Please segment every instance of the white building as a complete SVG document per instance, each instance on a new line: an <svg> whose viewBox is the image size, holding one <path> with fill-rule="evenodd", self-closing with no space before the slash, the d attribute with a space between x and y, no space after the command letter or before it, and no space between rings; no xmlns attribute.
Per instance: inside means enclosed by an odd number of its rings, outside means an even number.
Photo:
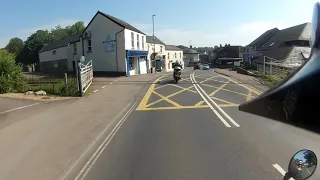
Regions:
<svg viewBox="0 0 320 180"><path fill-rule="evenodd" d="M172 68L172 64L176 62L177 61L184 67L183 55L183 51L179 48L173 45L166 45L166 52L167 56L166 61L166 69L167 71L171 71L173 70Z"/></svg>
<svg viewBox="0 0 320 180"><path fill-rule="evenodd" d="M73 71L75 68L75 64L79 58L84 55L87 61L92 60L93 66L93 71L96 73L101 73L125 75L129 76L139 74L146 74L148 67L148 54L146 42L146 35L126 22L104 13L98 11L87 26L83 33L74 37L69 37L45 46L39 53L40 63L40 71L57 72Z"/></svg>
<svg viewBox="0 0 320 180"><path fill-rule="evenodd" d="M164 66L165 63L164 60L166 59L165 56L166 53L165 44L155 36L153 40L153 36L147 36L146 39L147 46L148 52L148 59L150 59L149 63L149 67L155 67L155 61L158 61L162 63L161 69L162 69L166 68ZM154 58L153 57L154 52L156 54ZM155 45L155 49L154 47Z"/></svg>
<svg viewBox="0 0 320 180"><path fill-rule="evenodd" d="M150 62L149 67L154 67L155 65L154 61L152 60L153 58L153 53L157 53L154 59L157 62L161 62L161 69L165 71L172 71L172 64L178 60L184 67L183 55L183 51L179 48L173 45L167 45L160 40L156 37L153 40L153 36L147 36L148 56L149 60L150 58L149 64ZM154 49L154 45L155 47L155 52Z"/></svg>

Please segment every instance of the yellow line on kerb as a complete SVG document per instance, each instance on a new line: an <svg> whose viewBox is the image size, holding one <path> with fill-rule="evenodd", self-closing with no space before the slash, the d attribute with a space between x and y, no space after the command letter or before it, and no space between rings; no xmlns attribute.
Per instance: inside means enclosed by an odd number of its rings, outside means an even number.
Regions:
<svg viewBox="0 0 320 180"><path fill-rule="evenodd" d="M153 83L149 88L145 95L138 106L136 110L144 110L151 95L154 89L154 88L159 80L164 77L159 77L161 78L156 79Z"/></svg>

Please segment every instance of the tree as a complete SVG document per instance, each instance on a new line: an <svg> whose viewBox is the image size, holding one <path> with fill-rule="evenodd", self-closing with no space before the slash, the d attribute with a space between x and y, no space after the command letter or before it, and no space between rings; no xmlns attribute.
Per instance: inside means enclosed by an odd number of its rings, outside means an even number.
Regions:
<svg viewBox="0 0 320 180"><path fill-rule="evenodd" d="M17 62L20 62L26 65L29 64L36 63L39 61L38 56L39 51L43 48L44 44L46 44L52 42L52 37L50 36L50 32L47 30L38 30L30 36L29 36L25 42L24 48L22 50L17 57Z"/></svg>
<svg viewBox="0 0 320 180"><path fill-rule="evenodd" d="M19 38L16 37L11 39L10 40L9 42L4 49L8 51L8 52L16 55L20 53L23 48L24 44L22 40Z"/></svg>
<svg viewBox="0 0 320 180"><path fill-rule="evenodd" d="M69 36L72 35L78 34L83 32L85 28L84 23L83 21L79 21L74 24L70 26L67 26L65 29L67 33Z"/></svg>
<svg viewBox="0 0 320 180"><path fill-rule="evenodd" d="M222 44L220 44L220 49L222 46Z"/></svg>
<svg viewBox="0 0 320 180"><path fill-rule="evenodd" d="M5 93L15 91L22 91L24 87L25 84L23 80L22 67L19 65L15 63L15 55L6 51L7 50L0 50L0 93Z"/></svg>
<svg viewBox="0 0 320 180"><path fill-rule="evenodd" d="M219 48L216 44L213 49L214 49L214 50Z"/></svg>

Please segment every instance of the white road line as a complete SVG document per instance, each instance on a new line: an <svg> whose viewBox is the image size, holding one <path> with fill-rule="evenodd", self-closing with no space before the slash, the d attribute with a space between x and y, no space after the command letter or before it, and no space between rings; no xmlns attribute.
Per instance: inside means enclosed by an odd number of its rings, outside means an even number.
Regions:
<svg viewBox="0 0 320 180"><path fill-rule="evenodd" d="M107 86L103 86L102 89L106 87Z"/></svg>
<svg viewBox="0 0 320 180"><path fill-rule="evenodd" d="M231 127L229 123L227 123L224 119L213 107L203 95L199 90L196 85L195 83L194 85L195 80L191 79L194 78L193 75L195 73L191 73L190 76L191 81L192 81L195 88L199 94L206 103L210 108L218 117L224 124L226 127Z"/></svg>
<svg viewBox="0 0 320 180"><path fill-rule="evenodd" d="M14 111L25 108L30 107L41 103L39 102L35 103L29 105L23 106L16 108L8 110L1 112L0 111L0 115L3 114Z"/></svg>
<svg viewBox="0 0 320 180"><path fill-rule="evenodd" d="M92 150L92 148L102 136L102 135L106 133L106 132L109 128L119 117L123 112L125 112L130 105L132 105L133 102L131 102L125 106L113 119L107 126L94 140L86 149L81 155L62 177L62 178L59 179L62 180L66 179L66 178L69 174L76 166L85 155L85 153L86 155L91 148Z"/></svg>
<svg viewBox="0 0 320 180"><path fill-rule="evenodd" d="M113 84L113 82L112 82L109 84Z"/></svg>
<svg viewBox="0 0 320 180"><path fill-rule="evenodd" d="M98 89L93 91L94 93L100 90Z"/></svg>
<svg viewBox="0 0 320 180"><path fill-rule="evenodd" d="M278 173L279 171L284 177L286 173L286 171L285 170L281 168L282 167L277 164L273 164L273 166L277 171L278 169ZM288 179L291 180L295 180L292 178Z"/></svg>
<svg viewBox="0 0 320 180"><path fill-rule="evenodd" d="M210 100L217 109L230 121L234 126L239 127L241 126L231 118L219 105L212 100L212 98L210 98L210 96L203 90L199 84L196 84L206 97ZM194 82L197 83L197 82L194 77L194 75L193 73Z"/></svg>
<svg viewBox="0 0 320 180"><path fill-rule="evenodd" d="M86 176L97 160L101 155L102 153L111 141L114 136L120 128L121 126L122 125L133 110L134 109L136 104L137 104L137 100L133 105L128 111L121 119L106 138L87 162L80 172L74 180L78 180L80 177L80 180L83 180Z"/></svg>

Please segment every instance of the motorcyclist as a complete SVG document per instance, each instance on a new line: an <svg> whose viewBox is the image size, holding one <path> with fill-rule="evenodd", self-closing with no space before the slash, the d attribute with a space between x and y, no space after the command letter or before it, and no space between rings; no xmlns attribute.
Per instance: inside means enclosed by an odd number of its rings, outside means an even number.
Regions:
<svg viewBox="0 0 320 180"><path fill-rule="evenodd" d="M177 69L175 68L180 67L180 69L182 69L182 65L180 64L178 60L176 60L176 61L173 65L173 69Z"/></svg>

